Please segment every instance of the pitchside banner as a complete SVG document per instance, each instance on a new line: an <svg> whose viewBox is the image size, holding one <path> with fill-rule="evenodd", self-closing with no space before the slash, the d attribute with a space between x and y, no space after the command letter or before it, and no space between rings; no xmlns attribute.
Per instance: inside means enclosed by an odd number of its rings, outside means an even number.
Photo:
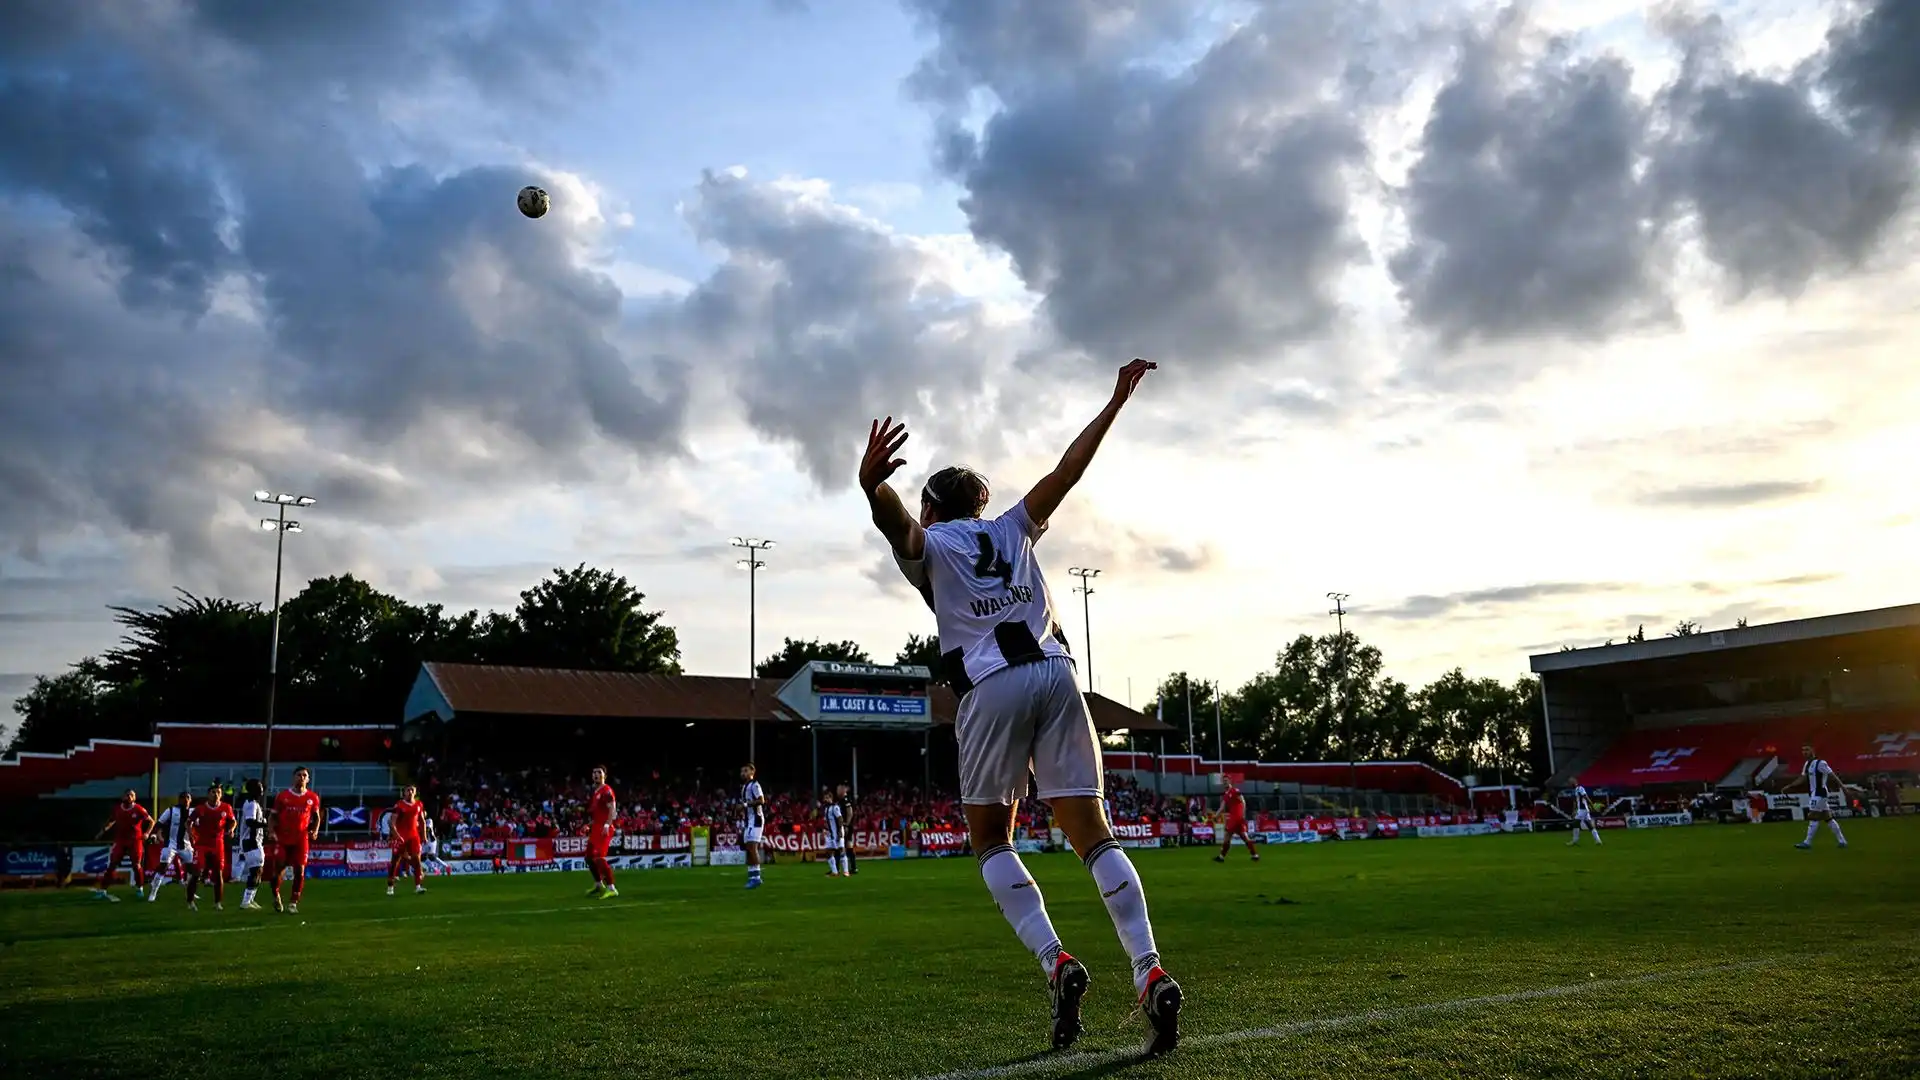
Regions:
<svg viewBox="0 0 1920 1080"><path fill-rule="evenodd" d="M1690 812L1684 812L1640 815L1632 815L1627 818L1627 827L1632 828L1643 828L1692 825L1694 820Z"/></svg>
<svg viewBox="0 0 1920 1080"><path fill-rule="evenodd" d="M966 847L969 835L964 831L944 830L926 830L918 833L918 845L922 857L942 857L960 854Z"/></svg>
<svg viewBox="0 0 1920 1080"><path fill-rule="evenodd" d="M24 885L57 884L68 872L71 856L67 849L58 845L8 845L0 848L0 885Z"/></svg>

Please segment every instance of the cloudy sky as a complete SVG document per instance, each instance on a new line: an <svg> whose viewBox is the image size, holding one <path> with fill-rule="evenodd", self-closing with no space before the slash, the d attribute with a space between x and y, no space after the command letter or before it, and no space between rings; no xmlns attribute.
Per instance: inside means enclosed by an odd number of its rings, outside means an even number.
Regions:
<svg viewBox="0 0 1920 1080"><path fill-rule="evenodd" d="M349 570L415 600L503 607L548 568L585 561L628 574L680 630L690 671L728 673L746 665L746 583L728 536L776 539L760 581L762 652L784 635L853 638L884 658L930 618L891 573L851 479L870 418L891 412L911 425L906 485L957 459L993 477L997 511L1047 468L1135 354L1160 361L1042 547L1068 627L1084 639L1068 566L1095 565L1093 665L1102 692L1139 701L1170 670L1242 681L1295 633L1330 631L1328 590L1352 593L1350 624L1411 681L1454 667L1512 678L1530 653L1695 619L1710 627L1920 600L1914 462L1920 461L1920 223L1912 190L1920 130L1920 0L1467 3L1456 0L656 0L555 5L478 0L265 5L239 0L19 1L0 9L0 698L114 639L106 604L156 602L174 585L266 602L274 559L248 494L262 486L317 496L287 554L294 579ZM513 193L533 181L553 193L546 219L520 218Z"/></svg>

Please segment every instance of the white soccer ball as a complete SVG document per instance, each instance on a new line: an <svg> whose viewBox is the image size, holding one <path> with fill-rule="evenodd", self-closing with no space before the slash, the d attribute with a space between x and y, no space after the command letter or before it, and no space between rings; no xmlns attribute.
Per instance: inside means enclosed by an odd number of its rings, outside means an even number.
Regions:
<svg viewBox="0 0 1920 1080"><path fill-rule="evenodd" d="M547 192L538 186L528 185L519 191L517 201L519 211L529 218L541 218L550 208L550 200Z"/></svg>

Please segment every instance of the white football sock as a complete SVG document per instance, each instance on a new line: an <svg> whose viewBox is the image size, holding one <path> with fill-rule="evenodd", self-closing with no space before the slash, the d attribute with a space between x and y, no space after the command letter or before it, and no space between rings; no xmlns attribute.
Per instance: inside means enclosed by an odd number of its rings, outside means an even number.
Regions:
<svg viewBox="0 0 1920 1080"><path fill-rule="evenodd" d="M1838 842L1844 844L1846 841L1837 818L1829 818L1828 823L1835 837Z"/></svg>
<svg viewBox="0 0 1920 1080"><path fill-rule="evenodd" d="M982 875L998 907L1021 941L1040 961L1044 974L1052 977L1055 960L1062 949L1060 940L1048 916L1041 891L1010 845L1001 844L981 853L980 862Z"/></svg>
<svg viewBox="0 0 1920 1080"><path fill-rule="evenodd" d="M1817 834L1820 822L1817 820L1809 820L1805 840L1806 843L1811 843Z"/></svg>
<svg viewBox="0 0 1920 1080"><path fill-rule="evenodd" d="M1096 846L1087 856L1085 862L1095 881L1123 946L1132 960L1136 991L1145 991L1146 977L1159 962L1140 878L1128 857L1115 840L1109 839Z"/></svg>

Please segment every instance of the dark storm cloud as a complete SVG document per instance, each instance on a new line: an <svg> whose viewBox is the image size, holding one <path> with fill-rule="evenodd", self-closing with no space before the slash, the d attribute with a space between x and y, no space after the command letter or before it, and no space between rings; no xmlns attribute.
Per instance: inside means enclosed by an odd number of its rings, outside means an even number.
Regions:
<svg viewBox="0 0 1920 1080"><path fill-rule="evenodd" d="M32 553L50 535L107 523L166 542L175 564L220 563L233 556L218 515L258 483L301 488L327 500L332 514L390 523L420 514L420 482L473 456L432 442L436 429L486 436L494 477L564 473L598 437L648 456L677 451L687 390L677 367L626 355L609 342L621 319L619 291L576 261L577 231L561 211L534 224L511 212L512 191L539 178L515 166L367 171L355 141L383 131L380 110L392 97L457 78L480 94L519 99L556 77L580 77L592 7L545 20L524 5L479 3L265 5L210 1L194 5L0 5L1 190L12 197L0 218L0 418L0 544ZM280 436L294 426L327 443L321 454ZM368 467L366 459L397 467L404 480Z"/></svg>
<svg viewBox="0 0 1920 1080"><path fill-rule="evenodd" d="M1627 324L1669 315L1659 264L1658 236L1638 169L1649 129L1650 111L1632 92L1630 69L1617 59L1576 59L1562 40L1530 47L1523 17L1513 8L1491 28L1466 34L1452 78L1438 94L1420 141L1420 155L1401 194L1412 235L1388 263L1413 319L1453 346L1472 338L1499 339L1550 331L1596 337Z"/></svg>
<svg viewBox="0 0 1920 1080"><path fill-rule="evenodd" d="M943 166L966 189L961 204L976 239L1005 250L1059 333L1073 344L1104 356L1173 356L1212 366L1276 351L1325 332L1338 318L1334 279L1364 252L1350 221L1349 190L1367 155L1349 86L1363 77L1341 51L1366 12L1316 3L1267 6L1187 69L1172 73L1110 59L1091 4L935 4L942 44L934 59L994 90L1003 103L977 135L951 128L940 152ZM1131 18L1173 17L1153 5L1133 5ZM1079 68L1050 64L1080 56Z"/></svg>
<svg viewBox="0 0 1920 1080"><path fill-rule="evenodd" d="M1817 493L1825 486L1815 481L1756 481L1743 483L1683 485L1637 494L1632 501L1642 506L1662 508L1711 509L1737 508L1798 498Z"/></svg>
<svg viewBox="0 0 1920 1080"><path fill-rule="evenodd" d="M966 428L997 338L980 304L939 283L931 254L810 188L759 182L733 173L707 174L686 214L697 236L724 249L723 263L659 323L680 344L675 352L729 371L750 423L771 440L792 446L807 474L824 489L850 485L871 419L913 412L912 473L933 444Z"/></svg>
<svg viewBox="0 0 1920 1080"><path fill-rule="evenodd" d="M1415 595L1386 607L1367 607L1352 609L1366 615L1405 620L1433 618L1455 614L1463 609L1523 605L1551 599L1621 591L1623 587L1617 584L1549 582L1468 591L1444 595Z"/></svg>
<svg viewBox="0 0 1920 1080"><path fill-rule="evenodd" d="M1691 212L1707 256L1726 271L1738 292L1764 290L1792 296L1823 270L1855 268L1874 252L1910 190L1913 161L1909 148L1875 128L1859 128L1817 106L1811 79L1801 75L1781 82L1736 69L1726 56L1730 48L1716 19L1679 29L1686 52L1680 77L1660 95L1668 130L1649 173L1670 216Z"/></svg>
<svg viewBox="0 0 1920 1080"><path fill-rule="evenodd" d="M1830 38L1825 80L1852 111L1860 124L1883 126L1894 135L1910 139L1920 134L1920 45L1920 0L1880 0L1869 5L1855 5L1854 18L1837 26Z"/></svg>

